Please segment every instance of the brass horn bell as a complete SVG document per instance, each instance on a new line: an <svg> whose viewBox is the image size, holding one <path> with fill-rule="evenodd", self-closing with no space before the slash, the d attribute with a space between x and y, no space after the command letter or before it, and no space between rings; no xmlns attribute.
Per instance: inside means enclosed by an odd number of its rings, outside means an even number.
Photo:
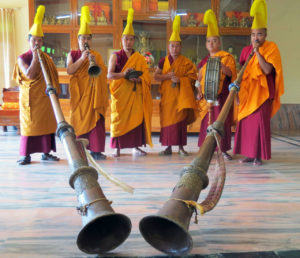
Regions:
<svg viewBox="0 0 300 258"><path fill-rule="evenodd" d="M75 179L70 177L70 182L78 193L79 189L78 199L81 206L77 207L78 212L82 217L83 226L77 237L77 245L80 250L86 253L93 254L105 253L117 247L126 240L130 233L131 229L131 222L129 218L123 214L115 213L110 204L112 204L106 198L97 181L98 175L95 169L91 167L84 167L81 173L77 174Z"/></svg>
<svg viewBox="0 0 300 258"><path fill-rule="evenodd" d="M94 59L93 61L91 57L89 60L90 63L89 64L88 73L90 77L98 77L101 73L101 69L94 61Z"/></svg>
<svg viewBox="0 0 300 258"><path fill-rule="evenodd" d="M90 55L89 56L89 64L88 73L90 77L98 77L101 73L101 69L96 63L93 57L92 59ZM89 44L85 43L84 47L86 50L90 50Z"/></svg>

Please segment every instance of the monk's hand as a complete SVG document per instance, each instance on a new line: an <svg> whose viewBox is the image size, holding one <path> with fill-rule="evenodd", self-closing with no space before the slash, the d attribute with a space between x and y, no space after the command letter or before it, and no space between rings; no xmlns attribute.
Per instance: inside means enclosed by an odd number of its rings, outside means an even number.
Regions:
<svg viewBox="0 0 300 258"><path fill-rule="evenodd" d="M38 49L39 48L35 47L32 52L33 54L33 59L38 59L38 51L37 53Z"/></svg>
<svg viewBox="0 0 300 258"><path fill-rule="evenodd" d="M257 39L252 45L254 53L259 53L259 51L260 43Z"/></svg>
<svg viewBox="0 0 300 258"><path fill-rule="evenodd" d="M175 83L179 83L180 81L179 77L178 77L174 75L173 77L172 75L171 81Z"/></svg>
<svg viewBox="0 0 300 258"><path fill-rule="evenodd" d="M84 52L83 50L80 58L83 60L84 60L88 57L89 53L89 50L84 50Z"/></svg>
<svg viewBox="0 0 300 258"><path fill-rule="evenodd" d="M139 77L137 78L133 78L129 79L130 81L140 83L141 82L141 78Z"/></svg>
<svg viewBox="0 0 300 258"><path fill-rule="evenodd" d="M253 50L255 54L259 53L259 47L254 47Z"/></svg>
<svg viewBox="0 0 300 258"><path fill-rule="evenodd" d="M231 77L232 73L229 67L225 66L222 62L221 64L221 69L222 73L226 75L227 76Z"/></svg>
<svg viewBox="0 0 300 258"><path fill-rule="evenodd" d="M127 73L135 69L131 68L126 68L128 69L124 70L123 75L124 79L126 77Z"/></svg>
<svg viewBox="0 0 300 258"><path fill-rule="evenodd" d="M198 94L197 95L197 99L200 100L204 97L203 96L201 89L199 88L201 87L197 88Z"/></svg>
<svg viewBox="0 0 300 258"><path fill-rule="evenodd" d="M174 72L170 72L168 73L167 74L167 79L173 80L172 79L175 75L175 73Z"/></svg>

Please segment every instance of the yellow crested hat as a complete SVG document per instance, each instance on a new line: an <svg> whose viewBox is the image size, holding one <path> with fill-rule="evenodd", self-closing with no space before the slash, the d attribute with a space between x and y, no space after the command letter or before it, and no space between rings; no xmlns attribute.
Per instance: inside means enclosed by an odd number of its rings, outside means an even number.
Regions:
<svg viewBox="0 0 300 258"><path fill-rule="evenodd" d="M44 36L42 28L42 23L44 16L45 10L45 6L43 5L39 5L37 9L37 11L34 19L34 23L31 28L28 34L29 34L33 36L42 37Z"/></svg>
<svg viewBox="0 0 300 258"><path fill-rule="evenodd" d="M207 32L207 38L216 36L220 36L219 34L219 30L215 13L210 9L208 9L205 13L203 19L203 23L207 25L208 25Z"/></svg>
<svg viewBox="0 0 300 258"><path fill-rule="evenodd" d="M173 22L173 30L170 38L169 41L181 41L180 34L180 24L181 20L179 15L176 15Z"/></svg>
<svg viewBox="0 0 300 258"><path fill-rule="evenodd" d="M267 8L265 0L254 0L250 10L250 16L253 16L254 18L251 29L260 29L267 28Z"/></svg>
<svg viewBox="0 0 300 258"><path fill-rule="evenodd" d="M133 23L134 8L133 10L133 8L129 8L128 10L127 23L122 34L122 36L125 35L130 35L134 36L135 35L132 23Z"/></svg>
<svg viewBox="0 0 300 258"><path fill-rule="evenodd" d="M78 34L78 36L81 35L88 35L92 34L90 28L89 29L89 24L91 20L89 8L88 6L82 6L81 10L80 27Z"/></svg>

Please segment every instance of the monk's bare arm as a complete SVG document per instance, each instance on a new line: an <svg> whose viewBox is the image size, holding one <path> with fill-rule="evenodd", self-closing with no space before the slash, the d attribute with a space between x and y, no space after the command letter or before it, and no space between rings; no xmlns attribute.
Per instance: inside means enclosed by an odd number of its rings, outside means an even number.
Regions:
<svg viewBox="0 0 300 258"><path fill-rule="evenodd" d="M162 70L161 69L157 67L154 74L154 78L157 82L158 81L170 80L174 75L173 71L172 73L162 74Z"/></svg>
<svg viewBox="0 0 300 258"><path fill-rule="evenodd" d="M257 48L254 48L254 51L258 59L259 64L261 68L265 75L269 75L272 71L273 69L273 65L267 62L266 61L264 58L259 52Z"/></svg>
<svg viewBox="0 0 300 258"><path fill-rule="evenodd" d="M127 68L124 72L116 73L114 72L115 70L117 58L118 57L114 54L112 54L109 61L108 70L107 78L110 79L120 79L125 77L126 73L128 70Z"/></svg>
<svg viewBox="0 0 300 258"><path fill-rule="evenodd" d="M221 64L221 69L222 73L229 77L233 76L232 75L232 72L230 68L222 63Z"/></svg>
<svg viewBox="0 0 300 258"><path fill-rule="evenodd" d="M202 66L198 71L198 79L197 79L200 83L202 79Z"/></svg>
<svg viewBox="0 0 300 258"><path fill-rule="evenodd" d="M70 52L68 55L67 60L67 73L70 75L74 74L82 64L87 57L88 55L88 51L83 51L81 57L73 63L73 60Z"/></svg>
<svg viewBox="0 0 300 258"><path fill-rule="evenodd" d="M29 66L20 58L18 58L18 64L24 75L28 78L32 80L36 78L36 77L40 71L40 65L37 53L34 50L33 52L33 58L30 65Z"/></svg>

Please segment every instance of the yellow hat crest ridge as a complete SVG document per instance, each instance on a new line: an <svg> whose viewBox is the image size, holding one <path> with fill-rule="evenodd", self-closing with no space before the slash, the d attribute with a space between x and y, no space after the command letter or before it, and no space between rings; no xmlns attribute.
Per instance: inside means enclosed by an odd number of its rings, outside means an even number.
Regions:
<svg viewBox="0 0 300 258"><path fill-rule="evenodd" d="M88 6L82 6L81 10L80 27L78 34L79 35L88 35L92 34L90 29L89 24L91 20L89 8Z"/></svg>
<svg viewBox="0 0 300 258"><path fill-rule="evenodd" d="M122 36L125 35L130 35L134 36L135 35L132 23L133 23L134 8L133 10L133 8L129 8L128 10L127 23L122 34Z"/></svg>
<svg viewBox="0 0 300 258"><path fill-rule="evenodd" d="M258 29L267 28L267 8L265 0L255 0L252 5L250 11L250 16L254 17L251 29Z"/></svg>
<svg viewBox="0 0 300 258"><path fill-rule="evenodd" d="M219 34L219 30L215 13L210 9L208 9L205 13L203 19L203 23L207 25L208 25L207 32L207 38L215 36L220 36Z"/></svg>
<svg viewBox="0 0 300 258"><path fill-rule="evenodd" d="M45 6L43 5L39 5L37 9L37 11L34 19L34 23L31 28L28 34L29 34L33 36L42 37L44 36L42 28L42 23L44 16L45 10Z"/></svg>
<svg viewBox="0 0 300 258"><path fill-rule="evenodd" d="M173 22L173 30L170 38L169 41L181 41L180 34L180 24L181 20L179 15L176 15Z"/></svg>

